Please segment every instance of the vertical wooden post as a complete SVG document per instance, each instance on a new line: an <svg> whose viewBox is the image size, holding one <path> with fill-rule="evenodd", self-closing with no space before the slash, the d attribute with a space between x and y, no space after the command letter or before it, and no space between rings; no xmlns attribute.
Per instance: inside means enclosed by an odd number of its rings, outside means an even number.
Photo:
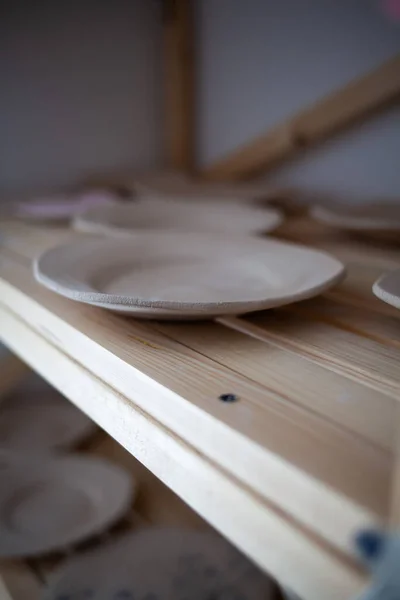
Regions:
<svg viewBox="0 0 400 600"><path fill-rule="evenodd" d="M168 167L181 170L192 171L194 164L194 71L193 38L194 33L192 0L164 0L164 96L165 142Z"/></svg>

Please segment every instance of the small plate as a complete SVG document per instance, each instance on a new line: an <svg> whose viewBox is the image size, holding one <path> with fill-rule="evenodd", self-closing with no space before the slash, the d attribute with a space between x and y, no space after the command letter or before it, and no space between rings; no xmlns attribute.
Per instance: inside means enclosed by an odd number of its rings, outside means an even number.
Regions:
<svg viewBox="0 0 400 600"><path fill-rule="evenodd" d="M6 558L39 555L67 548L86 538L102 531L122 516L130 508L134 489L129 475L119 467L97 459L70 455L66 457L43 455L34 458L1 451L0 456L1 485L0 490L0 558Z"/></svg>
<svg viewBox="0 0 400 600"><path fill-rule="evenodd" d="M400 309L400 269L384 274L375 282L372 289L374 294L383 301L393 306L398 309Z"/></svg>
<svg viewBox="0 0 400 600"><path fill-rule="evenodd" d="M51 290L69 298L115 311L157 318L212 316L231 313L241 313L275 307L317 295L341 279L344 274L344 267L339 261L325 253L297 245L277 241L269 238L233 237L187 234L146 232L124 239L89 239L79 240L46 251L34 263L35 278Z"/></svg>
<svg viewBox="0 0 400 600"><path fill-rule="evenodd" d="M276 589L271 579L254 566L230 544L217 535L187 530L150 528L129 535L94 551L72 559L51 578L43 600L59 600L63 598L89 598L93 600L132 600L137 599L160 600L202 600L209 599L266 600L274 598Z"/></svg>
<svg viewBox="0 0 400 600"><path fill-rule="evenodd" d="M396 231L400 232L400 205L393 203L377 203L375 204L369 204L353 207L339 205L330 207L320 206L315 206L311 208L310 215L316 220L327 225L351 231L392 232Z"/></svg>
<svg viewBox="0 0 400 600"><path fill-rule="evenodd" d="M0 408L0 448L12 450L39 452L54 449L68 448L76 444L92 433L96 427L93 421L66 399L50 388L40 393L33 393L27 392L13 394L3 402Z"/></svg>
<svg viewBox="0 0 400 600"><path fill-rule="evenodd" d="M131 204L117 204L93 207L76 216L73 222L74 228L79 231L89 233L99 233L114 236L125 236L148 230L219 233L223 232L240 233L256 233L269 232L277 228L283 221L282 213L275 209L248 205L238 202L206 198L169 199L158 197L150 197Z"/></svg>

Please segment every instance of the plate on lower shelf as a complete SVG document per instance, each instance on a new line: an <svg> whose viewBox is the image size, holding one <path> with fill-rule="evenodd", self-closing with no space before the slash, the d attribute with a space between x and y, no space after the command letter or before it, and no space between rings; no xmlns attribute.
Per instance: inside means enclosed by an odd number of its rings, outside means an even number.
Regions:
<svg viewBox="0 0 400 600"><path fill-rule="evenodd" d="M379 299L396 308L400 309L400 269L382 275L373 285L373 292Z"/></svg>
<svg viewBox="0 0 400 600"><path fill-rule="evenodd" d="M399 241L400 239L400 205L393 203L377 203L373 204L366 204L359 206L345 206L341 205L331 206L313 206L310 210L310 214L313 219L330 226L351 231L360 232L399 232Z"/></svg>
<svg viewBox="0 0 400 600"><path fill-rule="evenodd" d="M25 557L43 554L59 550L65 550L84 539L101 532L124 515L131 505L134 489L130 476L121 468L101 460L74 455L64 456L39 455L32 457L1 451L0 456L0 558Z"/></svg>
<svg viewBox="0 0 400 600"><path fill-rule="evenodd" d="M171 199L159 197L143 198L132 204L117 204L93 207L76 216L73 223L74 228L81 232L103 234L114 236L125 236L148 230L219 233L226 232L243 234L269 232L277 228L283 221L282 213L276 209L259 207L234 201L224 201L203 197L199 198Z"/></svg>
<svg viewBox="0 0 400 600"><path fill-rule="evenodd" d="M275 597L276 588L272 580L221 537L213 534L181 529L149 528L125 536L98 549L72 559L51 578L43 600L59 600L63 598L90 598L94 600L132 600L136 599L161 600L203 600L208 599L267 600Z"/></svg>
<svg viewBox="0 0 400 600"><path fill-rule="evenodd" d="M0 408L0 448L11 450L38 452L54 449L68 448L76 444L92 433L96 427L93 421L66 399L50 388L41 392L31 392L27 390L23 392L13 394L3 402Z"/></svg>
<svg viewBox="0 0 400 600"><path fill-rule="evenodd" d="M195 234L146 232L135 235L128 239L107 238L78 240L46 251L34 263L35 278L51 290L74 300L132 315L159 318L207 317L223 314L235 314L275 307L317 295L339 281L344 276L344 267L338 260L325 253L297 245L277 241L269 238L232 237Z"/></svg>

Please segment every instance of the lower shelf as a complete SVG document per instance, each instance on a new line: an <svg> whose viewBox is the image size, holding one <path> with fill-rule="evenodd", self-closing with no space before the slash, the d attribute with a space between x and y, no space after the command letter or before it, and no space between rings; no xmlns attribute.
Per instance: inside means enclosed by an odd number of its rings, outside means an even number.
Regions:
<svg viewBox="0 0 400 600"><path fill-rule="evenodd" d="M133 475L139 486L139 497L135 500L135 505L125 519L111 530L95 539L76 548L76 553L95 546L103 541L126 530L133 529L148 525L171 526L179 526L204 530L211 529L209 525L137 460L106 433L99 430L92 439L82 451L89 454L105 458L124 467ZM23 561L14 561L0 565L0 600L40 600L44 587L49 576L56 567L60 566L65 557L52 555L46 558ZM272 600L281 600L281 595L277 586L276 595Z"/></svg>
<svg viewBox="0 0 400 600"><path fill-rule="evenodd" d="M31 328L8 309L0 305L0 318L3 338L9 347L56 388L85 412L103 429L128 451L127 455L133 460L132 455L163 483L177 494L180 498L259 565L284 585L294 589L305 600L319 600L323 596L328 600L341 600L355 596L365 581L365 576L354 565L280 513L271 505L208 459L157 421L141 410L139 406L114 390ZM178 513L169 508L168 513L171 519ZM188 515L189 523L195 517Z"/></svg>

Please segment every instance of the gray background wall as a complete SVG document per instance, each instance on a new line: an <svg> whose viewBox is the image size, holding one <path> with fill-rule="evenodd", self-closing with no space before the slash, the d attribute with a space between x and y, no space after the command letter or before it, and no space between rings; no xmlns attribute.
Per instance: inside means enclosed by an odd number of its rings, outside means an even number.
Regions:
<svg viewBox="0 0 400 600"><path fill-rule="evenodd" d="M394 22L383 13L377 0L200 0L197 4L197 16L200 26L199 58L200 62L199 85L200 92L198 157L203 166L208 164L233 148L279 123L310 103L372 69L400 51L400 22ZM368 122L365 126L309 152L267 178L275 183L285 183L317 189L321 188L357 196L392 195L400 198L400 108Z"/></svg>
<svg viewBox="0 0 400 600"><path fill-rule="evenodd" d="M3 0L0 7L0 191L22 188L59 185L78 178L84 173L95 169L133 164L139 167L153 166L161 158L161 98L160 94L161 6L157 0L99 0L59 1Z"/></svg>
<svg viewBox="0 0 400 600"><path fill-rule="evenodd" d="M131 166L146 167L159 165L162 160L161 5L160 0L82 0L75 2L4 0L0 6L0 190L5 191L67 183L94 169ZM198 158L205 165L252 137L273 126L308 104L373 68L400 51L400 23L395 23L383 13L377 0L197 0L198 94ZM379 195L400 196L400 108L381 115L357 129L305 154L268 177L271 182L325 189L362 197Z"/></svg>

